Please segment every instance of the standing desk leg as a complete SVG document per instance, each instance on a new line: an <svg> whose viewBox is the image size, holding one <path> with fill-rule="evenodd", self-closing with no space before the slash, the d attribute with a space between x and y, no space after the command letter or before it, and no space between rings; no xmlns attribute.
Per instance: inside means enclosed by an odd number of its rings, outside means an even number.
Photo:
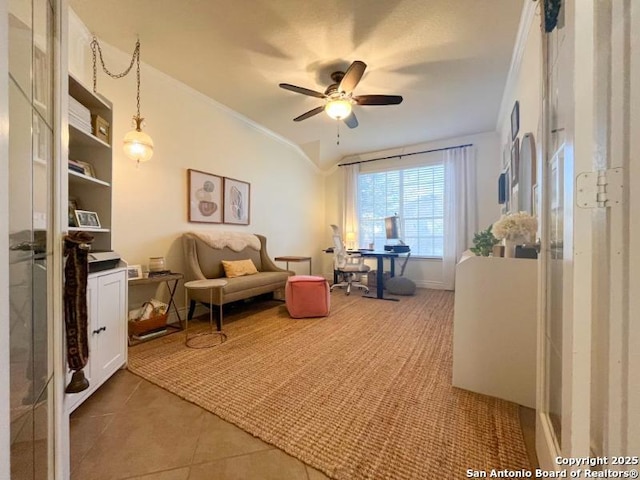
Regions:
<svg viewBox="0 0 640 480"><path fill-rule="evenodd" d="M384 288L383 281L384 277L383 273L384 265L382 256L377 256L377 271L376 278L377 280L376 297L365 295L362 296L365 298L371 298L387 300L392 301L400 301L396 298L385 297L383 292ZM392 273L394 268L393 265L393 257L391 257L392 264L391 265Z"/></svg>

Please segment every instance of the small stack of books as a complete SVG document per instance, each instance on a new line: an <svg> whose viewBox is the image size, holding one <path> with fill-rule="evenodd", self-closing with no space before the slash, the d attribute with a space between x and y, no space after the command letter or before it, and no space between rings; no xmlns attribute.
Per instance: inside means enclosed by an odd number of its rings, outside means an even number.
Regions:
<svg viewBox="0 0 640 480"><path fill-rule="evenodd" d="M82 163L75 160L69 159L69 170L70 170L77 173L81 173L84 175L88 174L87 173L85 167Z"/></svg>
<svg viewBox="0 0 640 480"><path fill-rule="evenodd" d="M148 276L149 278L158 277L169 275L170 275L173 273L169 270L163 270L159 271L149 272Z"/></svg>
<svg viewBox="0 0 640 480"><path fill-rule="evenodd" d="M92 134L91 119L91 115L90 110L70 95L69 96L69 123L76 128L88 134Z"/></svg>
<svg viewBox="0 0 640 480"><path fill-rule="evenodd" d="M69 170L76 172L76 173L85 174L85 167L76 161L71 159L68 159L68 166Z"/></svg>

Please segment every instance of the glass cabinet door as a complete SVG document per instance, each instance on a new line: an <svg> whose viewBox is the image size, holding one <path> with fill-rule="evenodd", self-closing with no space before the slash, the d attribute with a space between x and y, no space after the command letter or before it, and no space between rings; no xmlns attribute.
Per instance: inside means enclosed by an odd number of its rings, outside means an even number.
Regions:
<svg viewBox="0 0 640 480"><path fill-rule="evenodd" d="M53 84L54 2L47 0L9 0L9 170L9 303L10 325L10 412L11 478L17 480L53 478L53 412L52 317L49 306L50 288L48 269L52 252L47 240L52 228L52 178L54 117L53 106Z"/></svg>

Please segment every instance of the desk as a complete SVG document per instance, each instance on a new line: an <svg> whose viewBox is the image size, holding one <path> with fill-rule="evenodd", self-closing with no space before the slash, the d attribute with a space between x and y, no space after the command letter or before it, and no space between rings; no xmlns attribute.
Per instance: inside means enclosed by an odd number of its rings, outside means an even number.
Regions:
<svg viewBox="0 0 640 480"><path fill-rule="evenodd" d="M362 297L382 299L392 301L398 301L398 298L385 298L384 295L383 275L384 265L383 259L386 258L390 259L390 276L395 277L395 259L401 254L390 251L378 251L362 250L359 252L362 257L371 258L377 258L377 282L376 295L375 297L364 295Z"/></svg>
<svg viewBox="0 0 640 480"><path fill-rule="evenodd" d="M156 284L164 282L170 295L166 313L170 313L172 305L178 321L180 327L167 323L167 326L179 330L183 329L181 317L174 300L174 296L177 288L178 283L183 277L183 273L170 273L170 274L154 276L145 278L132 279L128 281L128 287L136 286ZM137 343L130 340L131 345Z"/></svg>
<svg viewBox="0 0 640 480"><path fill-rule="evenodd" d="M312 275L312 258L305 256L280 256L273 259L276 261L281 261L286 262L286 269L289 270L289 262L302 262L309 261L309 275Z"/></svg>

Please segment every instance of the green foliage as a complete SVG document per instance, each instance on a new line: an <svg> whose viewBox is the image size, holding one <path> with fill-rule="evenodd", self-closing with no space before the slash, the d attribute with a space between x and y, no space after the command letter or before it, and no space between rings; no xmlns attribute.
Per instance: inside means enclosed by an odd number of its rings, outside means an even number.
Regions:
<svg viewBox="0 0 640 480"><path fill-rule="evenodd" d="M493 246L500 242L495 237L492 232L492 224L485 230L481 231L474 234L474 240L473 238L474 247L469 249L476 255L481 256L489 256L492 252Z"/></svg>

